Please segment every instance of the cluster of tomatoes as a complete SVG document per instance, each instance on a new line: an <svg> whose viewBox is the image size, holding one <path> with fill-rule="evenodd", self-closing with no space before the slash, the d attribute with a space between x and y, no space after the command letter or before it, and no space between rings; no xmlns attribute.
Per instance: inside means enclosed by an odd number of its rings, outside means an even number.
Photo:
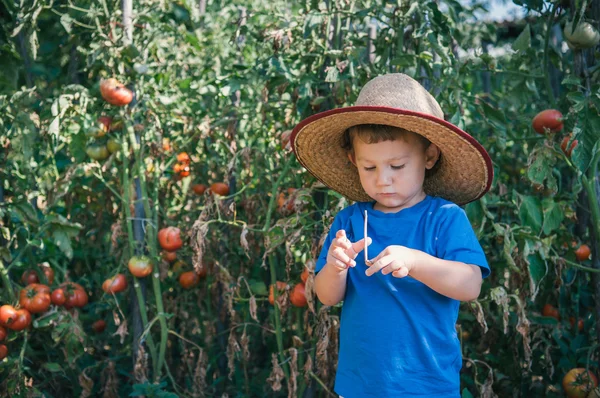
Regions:
<svg viewBox="0 0 600 398"><path fill-rule="evenodd" d="M59 306L63 306L67 309L78 308L84 307L88 302L88 294L82 286L73 282L64 282L57 288L52 291L49 285L52 285L54 281L54 272L47 262L39 265L39 270L32 269L26 270L22 276L22 281L25 286L20 292L19 297L19 302L16 307L10 304L5 304L0 307L0 341L3 341L7 335L7 329L15 331L21 331L29 327L32 321L32 314L40 314L45 312L49 309L51 305ZM0 360L4 358L9 353L6 345L0 343ZM40 283L39 275L43 274L47 284Z"/></svg>
<svg viewBox="0 0 600 398"><path fill-rule="evenodd" d="M551 135L560 132L563 128L563 115L559 110L553 109L548 109L538 113L532 121L532 127L537 133ZM563 138L560 146L565 155L570 158L573 151L578 144L578 140L572 140L572 133L568 133Z"/></svg>
<svg viewBox="0 0 600 398"><path fill-rule="evenodd" d="M308 303L305 292L305 284L308 278L309 274L309 270L305 267L301 275L301 282L297 283L290 291L289 298L292 305L299 308L306 307ZM289 285L286 283L281 281L277 281L276 283L277 291L281 294L287 290ZM274 289L275 285L270 285L269 290L269 295L268 299L270 304L274 305L275 300L274 293Z"/></svg>
<svg viewBox="0 0 600 398"><path fill-rule="evenodd" d="M159 231L158 236L159 244L163 250L162 255L163 260L169 263L174 263L177 259L177 252L183 245L180 229L175 227L166 227ZM200 280L207 276L207 268L203 267L199 272L195 270L182 272L179 276L179 283L182 288L189 289L199 284ZM174 265L173 270L184 267L180 261Z"/></svg>
<svg viewBox="0 0 600 398"><path fill-rule="evenodd" d="M121 145L118 140L108 134L120 131L124 128L124 122L122 118L118 116L113 118L108 116L100 116L86 131L86 135L90 140L86 148L86 154L91 158L98 161L107 159L113 153L117 152L121 149ZM102 96L105 101L112 105L119 106L127 106L133 99L133 92L117 80L113 78L102 80L100 84L100 91Z"/></svg>

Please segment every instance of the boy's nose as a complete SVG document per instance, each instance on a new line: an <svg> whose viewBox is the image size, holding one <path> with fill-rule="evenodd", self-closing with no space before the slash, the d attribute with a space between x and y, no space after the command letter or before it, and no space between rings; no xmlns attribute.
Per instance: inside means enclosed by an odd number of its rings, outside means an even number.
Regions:
<svg viewBox="0 0 600 398"><path fill-rule="evenodd" d="M391 177L388 173L384 172L378 172L377 175L376 182L378 186L385 186L390 184L391 182Z"/></svg>

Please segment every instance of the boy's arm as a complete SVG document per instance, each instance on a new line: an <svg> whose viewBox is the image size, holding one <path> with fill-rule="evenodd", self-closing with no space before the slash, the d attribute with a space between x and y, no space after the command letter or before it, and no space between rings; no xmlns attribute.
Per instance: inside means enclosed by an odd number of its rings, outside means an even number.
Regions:
<svg viewBox="0 0 600 398"><path fill-rule="evenodd" d="M435 291L445 296L462 301L468 301L476 299L480 294L482 282L482 277L481 268L478 266L455 261L440 259L420 251L415 251L417 258L409 274L413 278L423 283Z"/></svg>
<svg viewBox="0 0 600 398"><path fill-rule="evenodd" d="M315 291L319 300L325 305L332 306L342 301L345 295L346 287L346 281L348 270L349 269L341 270L331 263L327 263L315 276L314 283Z"/></svg>
<svg viewBox="0 0 600 398"><path fill-rule="evenodd" d="M318 272L315 278L315 291L320 301L325 305L333 306L343 300L345 295L347 274L350 267L355 267L356 263L354 260L360 251L364 250L365 239L352 243L346 236L345 230L341 229L336 232L335 239L332 240L327 252L326 262L322 269Z"/></svg>

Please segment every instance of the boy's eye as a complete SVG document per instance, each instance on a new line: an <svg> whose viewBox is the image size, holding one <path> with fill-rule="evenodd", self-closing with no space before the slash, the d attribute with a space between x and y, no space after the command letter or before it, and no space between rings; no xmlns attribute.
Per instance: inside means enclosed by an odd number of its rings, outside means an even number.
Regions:
<svg viewBox="0 0 600 398"><path fill-rule="evenodd" d="M397 166L392 165L391 168L395 170L397 170L401 169L405 167L405 165L401 165Z"/></svg>
<svg viewBox="0 0 600 398"><path fill-rule="evenodd" d="M367 171L371 171L375 170L375 167L373 166L371 167L364 167L364 170Z"/></svg>

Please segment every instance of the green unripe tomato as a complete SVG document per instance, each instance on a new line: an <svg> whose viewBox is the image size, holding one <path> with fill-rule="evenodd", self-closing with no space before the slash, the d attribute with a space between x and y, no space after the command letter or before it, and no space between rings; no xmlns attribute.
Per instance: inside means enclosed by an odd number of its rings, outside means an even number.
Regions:
<svg viewBox="0 0 600 398"><path fill-rule="evenodd" d="M86 154L91 158L95 160L103 160L107 159L110 155L110 154L106 146L100 145L91 145L86 148Z"/></svg>
<svg viewBox="0 0 600 398"><path fill-rule="evenodd" d="M111 154L116 152L120 151L121 147L121 145L118 141L113 138L109 138L106 145L107 149Z"/></svg>
<svg viewBox="0 0 600 398"><path fill-rule="evenodd" d="M582 21L573 29L573 21L569 21L565 26L563 32L570 48L577 48L582 49L591 48L597 46L600 41L600 34L592 24Z"/></svg>

